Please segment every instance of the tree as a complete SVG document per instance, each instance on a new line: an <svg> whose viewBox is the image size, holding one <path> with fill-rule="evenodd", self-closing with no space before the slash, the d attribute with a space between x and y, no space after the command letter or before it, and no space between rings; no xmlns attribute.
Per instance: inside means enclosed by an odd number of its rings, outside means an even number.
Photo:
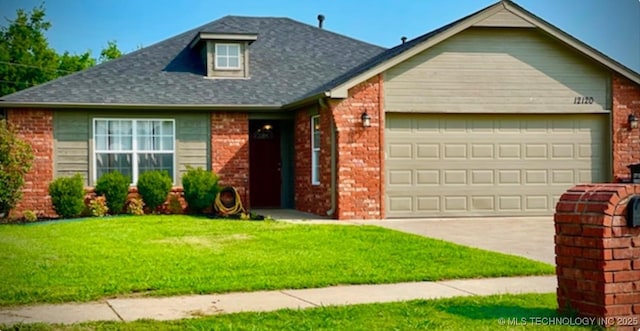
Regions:
<svg viewBox="0 0 640 331"><path fill-rule="evenodd" d="M8 27L0 27L0 65L0 79L3 83L0 87L0 96L54 79L58 76L57 55L55 51L50 48L43 32L49 29L51 24L45 20L45 13L43 5L33 9L30 14L21 9L17 10L17 16L15 20L11 21Z"/></svg>
<svg viewBox="0 0 640 331"><path fill-rule="evenodd" d="M44 4L32 9L30 13L18 8L15 20L9 20L9 26L0 26L0 96L8 94L81 70L88 68L96 64L96 59L92 58L90 51L77 55L65 52L61 55L50 47L44 33L53 25L45 19L45 11ZM122 56L122 52L119 50L115 41L109 41L107 47L102 50L99 63Z"/></svg>
<svg viewBox="0 0 640 331"><path fill-rule="evenodd" d="M108 44L106 48L102 49L99 60L100 64L101 63L114 59L116 59L122 56L122 52L118 49L116 41L108 41Z"/></svg>
<svg viewBox="0 0 640 331"><path fill-rule="evenodd" d="M89 51L79 55L71 55L66 51L58 58L58 71L62 74L59 76L66 74L86 69L95 65L96 61L91 55Z"/></svg>
<svg viewBox="0 0 640 331"><path fill-rule="evenodd" d="M7 216L9 212L21 198L22 194L21 188L24 184L24 177L31 167L34 156L30 145L20 139L13 127L4 120L0 120L0 188L0 218Z"/></svg>

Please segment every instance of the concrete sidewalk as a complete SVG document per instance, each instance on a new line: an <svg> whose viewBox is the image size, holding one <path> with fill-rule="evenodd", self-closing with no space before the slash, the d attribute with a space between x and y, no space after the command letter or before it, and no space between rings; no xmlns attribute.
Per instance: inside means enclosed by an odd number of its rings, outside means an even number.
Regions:
<svg viewBox="0 0 640 331"><path fill-rule="evenodd" d="M420 299L430 299L477 295L533 293L547 293L556 291L557 284L555 276L539 276L535 277L520 277L454 280L435 282L417 282L377 285L358 285L330 287L326 288L201 295L182 296L158 298L129 298L111 299L99 302L40 305L0 309L0 324L34 323L39 322L69 324L90 321L132 321L140 319L169 320L248 311L259 312L273 311L286 308L299 309L336 305L390 302Z"/></svg>

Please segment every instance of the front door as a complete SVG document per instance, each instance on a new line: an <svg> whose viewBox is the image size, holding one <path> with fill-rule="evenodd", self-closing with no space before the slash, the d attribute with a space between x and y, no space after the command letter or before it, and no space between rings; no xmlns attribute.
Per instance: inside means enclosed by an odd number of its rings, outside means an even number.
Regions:
<svg viewBox="0 0 640 331"><path fill-rule="evenodd" d="M281 171L280 127L277 121L257 120L251 120L250 125L250 199L252 208L281 208L281 184L282 180Z"/></svg>

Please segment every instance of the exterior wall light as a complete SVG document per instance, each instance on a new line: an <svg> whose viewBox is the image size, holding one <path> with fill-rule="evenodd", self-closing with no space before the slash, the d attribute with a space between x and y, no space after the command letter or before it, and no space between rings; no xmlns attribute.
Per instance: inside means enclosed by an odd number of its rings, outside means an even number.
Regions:
<svg viewBox="0 0 640 331"><path fill-rule="evenodd" d="M628 114L628 124L630 129L633 129L638 128L638 119L634 114L630 114L629 116Z"/></svg>
<svg viewBox="0 0 640 331"><path fill-rule="evenodd" d="M366 111L362 113L361 117L361 121L364 128L367 128L371 126L371 117Z"/></svg>

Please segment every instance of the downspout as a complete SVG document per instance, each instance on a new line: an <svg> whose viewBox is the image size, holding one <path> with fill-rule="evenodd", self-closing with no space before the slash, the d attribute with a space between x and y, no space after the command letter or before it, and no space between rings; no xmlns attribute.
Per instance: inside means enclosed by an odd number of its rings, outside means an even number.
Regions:
<svg viewBox="0 0 640 331"><path fill-rule="evenodd" d="M326 211L327 216L333 216L337 210L336 197L337 176L336 172L337 164L336 156L337 154L336 145L336 129L335 122L332 115L330 117L331 121L330 132L330 141L331 145L330 152L331 177L330 182L330 202L331 206L329 210ZM327 105L323 98L319 98L319 104L321 109L328 109Z"/></svg>

